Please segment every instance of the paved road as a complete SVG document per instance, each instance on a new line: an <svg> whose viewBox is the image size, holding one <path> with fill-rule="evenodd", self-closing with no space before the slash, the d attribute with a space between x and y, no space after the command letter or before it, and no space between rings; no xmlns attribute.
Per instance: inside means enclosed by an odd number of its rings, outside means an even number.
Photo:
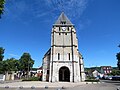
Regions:
<svg viewBox="0 0 120 90"><path fill-rule="evenodd" d="M109 83L116 86L120 86L120 81L116 81L108 80L102 80L102 82Z"/></svg>
<svg viewBox="0 0 120 90"><path fill-rule="evenodd" d="M78 86L71 88L62 89L58 88L52 88L54 89L50 88L52 89L48 88L49 89L37 88L33 89L29 88L25 88L21 89L17 88L10 88L6 89L4 88L0 88L0 90L117 90L117 87L113 85L104 83L105 84L91 84Z"/></svg>
<svg viewBox="0 0 120 90"><path fill-rule="evenodd" d="M72 88L66 90L116 90L117 87L114 85L106 83L102 83L100 84L94 84L90 85L89 83L89 85L85 85Z"/></svg>
<svg viewBox="0 0 120 90"><path fill-rule="evenodd" d="M104 80L106 81L102 80L101 83L102 84L90 84L77 86L72 88L66 89L67 90L117 90L119 87L119 90L120 90L120 81L116 81Z"/></svg>
<svg viewBox="0 0 120 90"><path fill-rule="evenodd" d="M117 90L118 87L120 87L120 82L118 81L101 81L104 83L96 84L90 84L78 85L74 87L69 87L71 88L68 87L64 89L56 88L55 87L53 88L43 89L45 88L33 88L35 89L27 88L22 88L24 89L16 88L3 88L5 87L1 88L0 89L1 90Z"/></svg>

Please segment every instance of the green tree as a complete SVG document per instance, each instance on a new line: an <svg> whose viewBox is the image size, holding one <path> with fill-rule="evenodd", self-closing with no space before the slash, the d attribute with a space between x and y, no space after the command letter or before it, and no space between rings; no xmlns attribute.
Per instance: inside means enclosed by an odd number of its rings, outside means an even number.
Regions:
<svg viewBox="0 0 120 90"><path fill-rule="evenodd" d="M0 69L1 73L3 73L13 71L17 71L18 69L18 65L19 61L13 58L11 58L0 62Z"/></svg>
<svg viewBox="0 0 120 90"><path fill-rule="evenodd" d="M119 54L118 52L116 56L118 61L117 64L119 71L120 69L120 51ZM118 46L119 48L120 46L120 45Z"/></svg>
<svg viewBox="0 0 120 90"><path fill-rule="evenodd" d="M120 71L120 51L119 54L118 52L116 56L118 60L117 65Z"/></svg>
<svg viewBox="0 0 120 90"><path fill-rule="evenodd" d="M10 58L10 59L5 60L6 65L4 66L7 66L6 70L9 71L17 71L18 69L18 65L19 61L14 58Z"/></svg>
<svg viewBox="0 0 120 90"><path fill-rule="evenodd" d="M28 53L23 53L23 54L19 60L20 62L20 70L23 71L23 74L26 73L28 77L29 72L33 66L34 62L34 60L32 59L30 54Z"/></svg>
<svg viewBox="0 0 120 90"><path fill-rule="evenodd" d="M4 52L5 48L4 50L3 47L0 47L0 61L2 61L4 57L3 53L4 55Z"/></svg>
<svg viewBox="0 0 120 90"><path fill-rule="evenodd" d="M116 75L120 75L120 70L112 70L112 72L108 75L112 75L115 76Z"/></svg>
<svg viewBox="0 0 120 90"><path fill-rule="evenodd" d="M0 74L3 74L4 73L3 68L3 61L0 61Z"/></svg>
<svg viewBox="0 0 120 90"><path fill-rule="evenodd" d="M5 0L0 0L0 17L1 19L1 15L2 15L4 10L4 6Z"/></svg>
<svg viewBox="0 0 120 90"><path fill-rule="evenodd" d="M4 54L3 56L4 52L5 48L4 50L3 47L0 47L0 73L3 73L3 62Z"/></svg>

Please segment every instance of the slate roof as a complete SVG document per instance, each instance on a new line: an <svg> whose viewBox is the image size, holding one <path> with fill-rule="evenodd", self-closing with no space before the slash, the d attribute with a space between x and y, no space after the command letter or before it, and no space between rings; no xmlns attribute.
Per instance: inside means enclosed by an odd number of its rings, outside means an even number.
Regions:
<svg viewBox="0 0 120 90"><path fill-rule="evenodd" d="M42 70L42 66L38 68L40 69L38 70Z"/></svg>
<svg viewBox="0 0 120 90"><path fill-rule="evenodd" d="M62 12L57 21L56 21L54 25L73 25L66 15L65 16L64 12Z"/></svg>

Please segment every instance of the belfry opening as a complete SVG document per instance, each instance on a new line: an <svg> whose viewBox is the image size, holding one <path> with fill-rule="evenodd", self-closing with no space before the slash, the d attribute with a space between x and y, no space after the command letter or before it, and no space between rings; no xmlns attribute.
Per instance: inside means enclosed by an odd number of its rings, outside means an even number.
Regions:
<svg viewBox="0 0 120 90"><path fill-rule="evenodd" d="M59 81L70 82L70 72L69 68L64 66L65 67L61 67L59 70Z"/></svg>

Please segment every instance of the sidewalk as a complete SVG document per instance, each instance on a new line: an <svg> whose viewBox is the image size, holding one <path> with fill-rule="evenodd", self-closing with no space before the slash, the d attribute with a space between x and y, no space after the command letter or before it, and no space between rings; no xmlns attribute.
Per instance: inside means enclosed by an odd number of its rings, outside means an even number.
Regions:
<svg viewBox="0 0 120 90"><path fill-rule="evenodd" d="M87 82L80 82L76 83L68 82L58 82L52 83L48 82L34 81L26 81L22 82L18 82L4 83L2 84L1 82L0 87L6 87L7 86L11 88L20 88L18 87L28 88L32 87L39 88L45 88L46 87L51 88L64 87L65 88L78 86L87 84L86 83ZM88 84L92 84L90 82Z"/></svg>
<svg viewBox="0 0 120 90"><path fill-rule="evenodd" d="M8 81L0 81L0 84L9 83L17 82L21 82L23 80L10 80Z"/></svg>

